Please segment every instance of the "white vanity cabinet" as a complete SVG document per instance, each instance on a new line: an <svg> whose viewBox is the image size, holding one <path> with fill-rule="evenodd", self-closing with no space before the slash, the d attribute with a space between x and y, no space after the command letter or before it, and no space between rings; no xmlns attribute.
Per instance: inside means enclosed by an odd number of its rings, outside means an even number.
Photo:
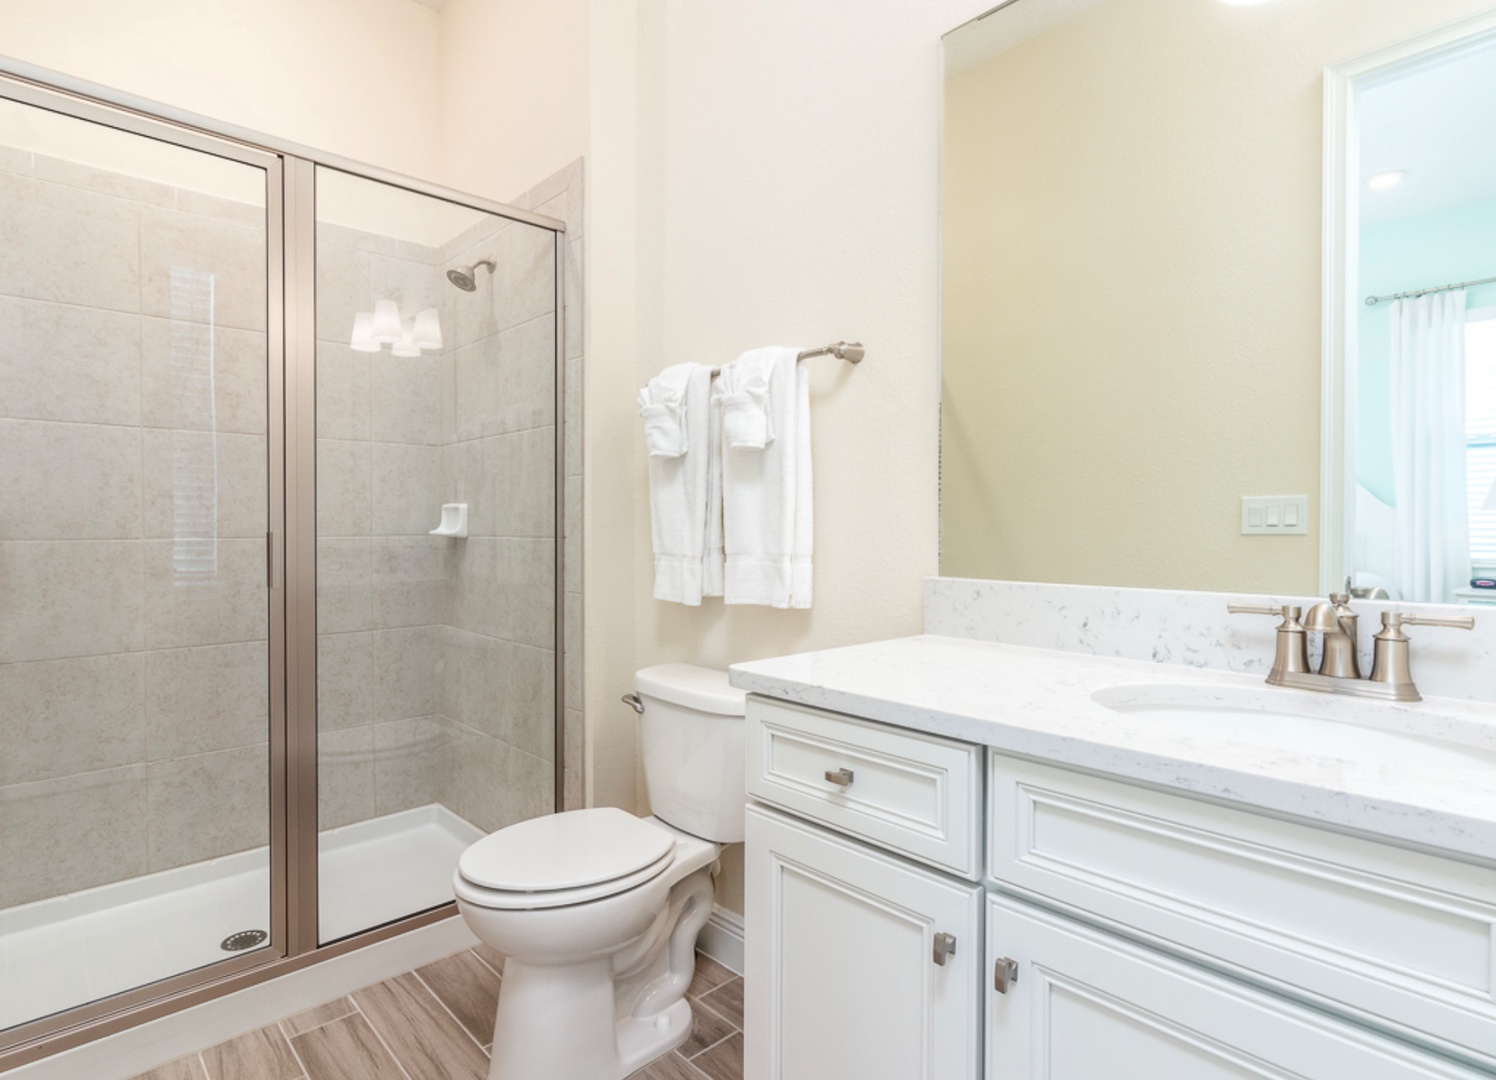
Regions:
<svg viewBox="0 0 1496 1080"><path fill-rule="evenodd" d="M1496 868L1017 757L959 741L753 696L748 705L746 1080L1173 1080L1469 1080L1496 1075Z"/></svg>
<svg viewBox="0 0 1496 1080"><path fill-rule="evenodd" d="M750 697L747 738L749 808L746 843L746 1077L762 1080L975 1080L982 1075L983 890L980 884L982 751L973 746ZM948 871L963 868L965 880Z"/></svg>

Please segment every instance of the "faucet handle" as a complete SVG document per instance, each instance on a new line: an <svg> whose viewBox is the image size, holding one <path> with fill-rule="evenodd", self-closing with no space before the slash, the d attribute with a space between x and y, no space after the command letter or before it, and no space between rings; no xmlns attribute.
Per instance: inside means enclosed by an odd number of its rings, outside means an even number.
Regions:
<svg viewBox="0 0 1496 1080"><path fill-rule="evenodd" d="M1397 700L1421 701L1410 673L1409 640L1400 628L1405 625L1413 625L1472 630L1475 624L1474 618L1469 616L1442 618L1408 615L1398 612L1388 611L1381 614L1382 630L1374 636L1373 668L1370 677L1371 682L1391 685L1397 692Z"/></svg>
<svg viewBox="0 0 1496 1080"><path fill-rule="evenodd" d="M1382 616L1383 625L1390 628L1400 625L1411 625L1473 630L1476 622L1472 616L1441 618L1409 615L1395 612L1384 612Z"/></svg>
<svg viewBox="0 0 1496 1080"><path fill-rule="evenodd" d="M1260 605L1238 604L1227 604L1227 611L1231 614L1253 614L1279 617L1283 618L1285 627L1291 625L1298 621L1302 613L1302 608L1295 605Z"/></svg>
<svg viewBox="0 0 1496 1080"><path fill-rule="evenodd" d="M1309 668L1305 627L1299 622L1303 609L1296 605L1263 605L1227 604L1227 611L1233 614L1258 614L1282 617L1283 622L1277 627L1275 659L1267 680L1270 684L1279 685L1287 675L1308 672Z"/></svg>

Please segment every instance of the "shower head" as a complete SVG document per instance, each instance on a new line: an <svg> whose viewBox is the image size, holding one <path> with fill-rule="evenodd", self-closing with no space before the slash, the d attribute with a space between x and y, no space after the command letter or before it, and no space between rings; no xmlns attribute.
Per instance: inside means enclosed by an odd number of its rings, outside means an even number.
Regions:
<svg viewBox="0 0 1496 1080"><path fill-rule="evenodd" d="M478 267L486 267L491 275L494 271L495 267L494 259L490 256L477 261L473 264L455 267L447 271L448 280L454 285L463 291L472 292L476 290L477 274Z"/></svg>

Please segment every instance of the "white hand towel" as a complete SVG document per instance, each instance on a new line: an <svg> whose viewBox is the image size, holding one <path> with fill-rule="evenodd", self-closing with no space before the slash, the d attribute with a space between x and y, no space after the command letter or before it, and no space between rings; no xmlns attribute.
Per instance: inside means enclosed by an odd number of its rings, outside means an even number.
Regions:
<svg viewBox="0 0 1496 1080"><path fill-rule="evenodd" d="M644 418L646 445L650 457L674 458L686 454L689 443L688 420L685 400L688 381L697 365L689 363L674 365L660 372L638 393L639 414Z"/></svg>
<svg viewBox="0 0 1496 1080"><path fill-rule="evenodd" d="M723 433L728 447L734 449L762 449L774 440L774 418L768 401L772 371L781 350L773 347L748 351L723 367L714 389L714 400L720 410Z"/></svg>
<svg viewBox="0 0 1496 1080"><path fill-rule="evenodd" d="M681 385L678 426L684 445L679 455L656 454L654 448L670 428L662 421L651 435L651 416L645 416L651 501L651 520L656 573L654 594L657 599L699 606L705 585L709 588L705 595L720 595L720 539L718 543L717 566L714 572L707 551L712 462L711 441L717 428L711 417L710 369L694 363L675 366L657 376L640 396L641 404L661 377L684 370ZM716 593L709 591L715 579Z"/></svg>
<svg viewBox="0 0 1496 1080"><path fill-rule="evenodd" d="M765 395L767 419L776 435L761 449L734 448L726 435L727 414L724 409L723 492L725 558L724 599L727 604L757 604L780 608L810 608L812 596L812 477L810 439L808 372L797 361L798 348L778 348L754 353L772 352Z"/></svg>
<svg viewBox="0 0 1496 1080"><path fill-rule="evenodd" d="M723 463L724 441L719 410L712 405L708 391L707 482L706 528L702 568L702 596L722 597L724 593L724 564ZM708 370L708 384L712 381Z"/></svg>

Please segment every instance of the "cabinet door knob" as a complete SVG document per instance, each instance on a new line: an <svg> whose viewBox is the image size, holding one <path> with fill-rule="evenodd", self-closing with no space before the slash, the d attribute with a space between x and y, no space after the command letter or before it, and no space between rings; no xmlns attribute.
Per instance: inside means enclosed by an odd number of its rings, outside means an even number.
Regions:
<svg viewBox="0 0 1496 1080"><path fill-rule="evenodd" d="M852 784L854 777L853 771L846 768L842 768L835 770L827 770L824 775L825 780L834 785L845 788Z"/></svg>
<svg viewBox="0 0 1496 1080"><path fill-rule="evenodd" d="M1018 963L1013 959L1004 957L997 960L995 965L994 982L994 988L998 993L1006 994L1009 990L1018 980Z"/></svg>
<svg viewBox="0 0 1496 1080"><path fill-rule="evenodd" d="M938 966L945 966L947 958L955 954L957 940L955 936L948 933L936 933L933 939L933 961Z"/></svg>

